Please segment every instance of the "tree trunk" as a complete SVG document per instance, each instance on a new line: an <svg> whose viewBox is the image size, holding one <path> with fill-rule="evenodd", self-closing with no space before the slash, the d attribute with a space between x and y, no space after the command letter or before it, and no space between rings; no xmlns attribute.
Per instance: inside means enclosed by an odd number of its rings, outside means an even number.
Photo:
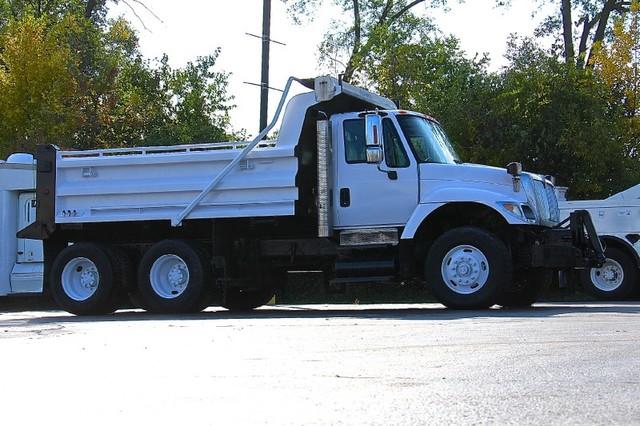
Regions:
<svg viewBox="0 0 640 426"><path fill-rule="evenodd" d="M564 47L565 55L566 62L573 64L575 61L575 53L573 41L573 30L572 11L572 7L571 0L562 0L561 7L563 30Z"/></svg>
<svg viewBox="0 0 640 426"><path fill-rule="evenodd" d="M594 26L598 23L600 18L600 14L597 14L592 20L588 16L583 18L583 29L580 40L578 53L577 64L577 68L584 68L588 47L588 41L590 33Z"/></svg>
<svg viewBox="0 0 640 426"><path fill-rule="evenodd" d="M605 34L609 19L611 13L617 5L618 0L606 0L606 1L600 14L600 18L598 24L586 64L587 67L592 67L593 63L592 62L594 51L598 49L604 40Z"/></svg>
<svg viewBox="0 0 640 426"><path fill-rule="evenodd" d="M353 0L354 26L354 42L351 54L343 75L343 80L346 82L350 82L352 79L356 68L356 64L357 58L360 54L361 46L361 20L359 6L359 0Z"/></svg>
<svg viewBox="0 0 640 426"><path fill-rule="evenodd" d="M96 6L97 6L97 0L88 0L85 9L85 13L84 15L86 19L90 19Z"/></svg>

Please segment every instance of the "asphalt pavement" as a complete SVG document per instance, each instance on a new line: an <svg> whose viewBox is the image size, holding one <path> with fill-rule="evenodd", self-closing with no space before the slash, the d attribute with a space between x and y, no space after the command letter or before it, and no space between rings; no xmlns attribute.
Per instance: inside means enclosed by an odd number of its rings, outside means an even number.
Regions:
<svg viewBox="0 0 640 426"><path fill-rule="evenodd" d="M6 425L59 424L72 425L187 424L204 425L251 424L544 424L640 424L640 303L553 303L525 310L451 311L437 304L403 305L318 305L265 307L243 316L212 308L200 314L177 316L157 316L135 311L122 311L106 317L76 317L57 311L0 312L0 423Z"/></svg>

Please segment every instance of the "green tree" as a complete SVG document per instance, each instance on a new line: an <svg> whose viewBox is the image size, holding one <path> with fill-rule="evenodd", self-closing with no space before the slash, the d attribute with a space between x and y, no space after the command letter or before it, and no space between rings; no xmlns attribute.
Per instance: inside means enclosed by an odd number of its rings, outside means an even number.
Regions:
<svg viewBox="0 0 640 426"><path fill-rule="evenodd" d="M0 148L3 159L9 152L31 150L36 144L69 139L78 123L79 115L76 93L78 89L77 82L69 72L77 65L75 56L64 40L63 33L66 25L72 25L71 19L65 20L48 28L44 19L28 16L21 20L7 25L0 39L2 50L0 54Z"/></svg>
<svg viewBox="0 0 640 426"><path fill-rule="evenodd" d="M540 5L551 4L555 6L556 12L546 18L538 31L538 35L544 36L555 33L558 35L560 48L565 59L566 63L575 65L579 68L590 68L593 64L593 56L604 42L610 30L612 20L629 9L632 0L536 0ZM511 4L511 0L496 0L498 5L507 6Z"/></svg>
<svg viewBox="0 0 640 426"><path fill-rule="evenodd" d="M323 64L340 63L344 64L343 79L347 81L367 79L362 69L370 66L371 61L375 60L373 53L376 47L390 38L407 41L422 38L432 31L433 27L428 19L416 16L413 12L417 6L439 7L446 5L447 0L332 0L332 4L340 9L347 20L334 19L320 46L321 60ZM281 0L287 4L295 22L300 22L305 17L312 17L316 8L325 2L321 0Z"/></svg>
<svg viewBox="0 0 640 426"><path fill-rule="evenodd" d="M118 85L121 89L116 95L116 108L119 119L116 129L140 129L134 134L130 134L127 141L122 140L121 144L128 144L168 145L173 144L218 141L229 137L229 116L231 96L227 95L228 74L214 71L214 66L220 51L218 48L212 55L201 57L179 69L171 69L166 56L161 59L157 67L152 67L140 59L126 68Z"/></svg>
<svg viewBox="0 0 640 426"><path fill-rule="evenodd" d="M399 102L402 108L416 110L433 116L441 122L456 146L465 158L473 158L475 146L470 142L476 140L490 100L494 96L495 76L487 71L488 58L484 57L467 59L456 38L450 36L442 38L425 38L412 43L397 44L391 49L384 44L376 45L372 54L378 59L367 68L367 74L380 92Z"/></svg>
<svg viewBox="0 0 640 426"><path fill-rule="evenodd" d="M625 114L629 117L636 117L640 115L640 75L639 71L640 65L640 1L634 0L629 13L617 19L613 27L612 41L609 46L605 46L595 55L594 62L596 70L599 76L611 89L611 102L619 104L625 110Z"/></svg>
<svg viewBox="0 0 640 426"><path fill-rule="evenodd" d="M38 143L55 143L66 148L87 148L125 146L145 144L169 144L226 139L229 132L229 115L231 97L227 93L228 74L216 71L214 66L220 50L177 69L171 68L166 57L158 61L145 60L139 52L137 34L124 19L110 20L105 19L108 4L123 0L88 0L0 0L0 105L0 150L5 154L17 149L33 150Z"/></svg>
<svg viewBox="0 0 640 426"><path fill-rule="evenodd" d="M610 45L602 48L594 57L595 73L609 89L609 108L618 115L622 153L627 160L630 168L637 168L640 148L640 1L634 0L628 13L616 20Z"/></svg>
<svg viewBox="0 0 640 426"><path fill-rule="evenodd" d="M511 161L521 161L528 169L555 175L560 183L570 187L570 195L577 198L599 196L605 196L636 182L640 176L637 167L625 153L621 117L617 112L610 109L607 101L609 94L607 86L593 74L566 64L539 48L534 41L511 39L508 56L510 64L499 76L500 83L491 102L483 129L475 143L479 161L501 164Z"/></svg>

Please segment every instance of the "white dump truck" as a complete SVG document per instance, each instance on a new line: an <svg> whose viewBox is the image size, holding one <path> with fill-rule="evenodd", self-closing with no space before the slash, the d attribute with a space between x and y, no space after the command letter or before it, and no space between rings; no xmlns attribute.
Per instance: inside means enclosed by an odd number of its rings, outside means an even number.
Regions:
<svg viewBox="0 0 640 426"><path fill-rule="evenodd" d="M583 270L580 276L580 280L585 290L598 298L607 299L626 299L640 293L639 273L640 259L640 184L602 200L591 200L567 201L564 196L565 191L559 191L561 216L567 218L574 210L585 210L590 213L597 232L605 248L606 262L600 267Z"/></svg>
<svg viewBox="0 0 640 426"><path fill-rule="evenodd" d="M9 156L7 161L0 161L0 296L35 293L41 293L43 286L43 250L41 241L16 237L17 231L27 226L35 220L35 181L36 177L34 161L32 154L15 153Z"/></svg>
<svg viewBox="0 0 640 426"><path fill-rule="evenodd" d="M486 308L493 305L531 305L548 271L591 267L605 260L587 212L572 212L570 226L559 228L560 215L554 185L544 176L522 172L520 163L511 163L506 169L462 163L437 120L419 113L400 110L390 100L328 76L311 79L289 78L272 123L251 142L71 151L48 145L37 148L37 221L19 233L19 237L44 240L45 286L62 308L77 314L100 314L114 311L128 294L146 310L162 313L194 312L214 303L232 309L251 309L267 302L290 271L321 271L327 287L338 290L352 283L420 279L440 301L451 308ZM276 141L264 141L287 103ZM291 85L300 83L308 90L287 100Z"/></svg>

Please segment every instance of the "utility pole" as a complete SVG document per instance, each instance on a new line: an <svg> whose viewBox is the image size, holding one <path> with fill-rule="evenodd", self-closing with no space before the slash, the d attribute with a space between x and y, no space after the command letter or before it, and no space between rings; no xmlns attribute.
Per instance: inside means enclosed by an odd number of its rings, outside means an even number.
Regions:
<svg viewBox="0 0 640 426"><path fill-rule="evenodd" d="M271 0L263 0L263 12L262 35L262 56L261 79L260 118L259 132L266 128L268 115L269 74L270 41L271 8Z"/></svg>

